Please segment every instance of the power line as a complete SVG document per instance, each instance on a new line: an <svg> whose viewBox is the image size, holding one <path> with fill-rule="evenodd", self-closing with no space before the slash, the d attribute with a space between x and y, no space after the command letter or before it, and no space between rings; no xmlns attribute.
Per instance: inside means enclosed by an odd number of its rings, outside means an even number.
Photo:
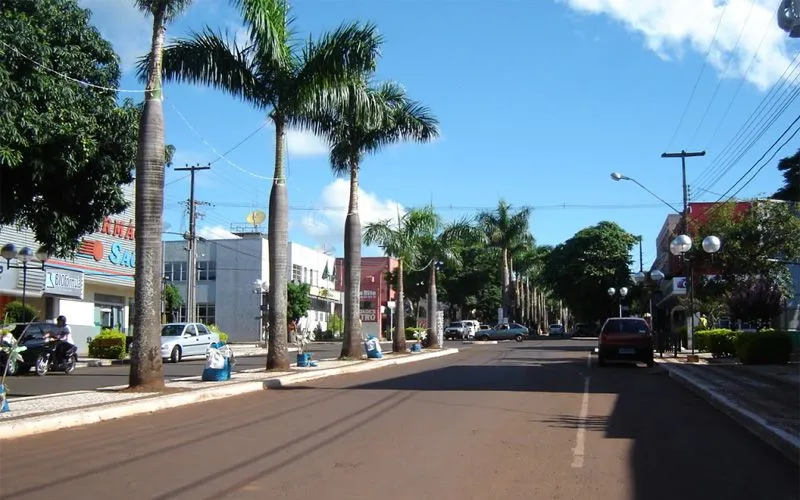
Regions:
<svg viewBox="0 0 800 500"><path fill-rule="evenodd" d="M609 209L662 208L663 204L580 204L560 203L562 204L542 205L524 205L519 208L528 208L532 210L553 210L576 209ZM323 212L326 211L339 211L348 209L346 205L336 206L310 206L290 205L289 209L295 211ZM434 209L439 210L462 211L473 211L492 210L497 207L491 206L469 206L447 205L433 205ZM237 208L252 208L263 209L267 207L263 206L259 206L251 203L231 202L226 202L213 202L216 207ZM421 205L418 207L403 207L406 211L415 208L422 208L431 207L431 205ZM172 205L182 202L173 202Z"/></svg>

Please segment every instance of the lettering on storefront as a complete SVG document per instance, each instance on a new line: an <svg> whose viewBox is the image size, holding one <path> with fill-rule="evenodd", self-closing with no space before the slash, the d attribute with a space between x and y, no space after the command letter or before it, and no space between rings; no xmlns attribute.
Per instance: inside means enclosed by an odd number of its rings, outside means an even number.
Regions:
<svg viewBox="0 0 800 500"><path fill-rule="evenodd" d="M100 231L101 234L105 234L119 238L132 241L135 240L135 226L133 220L127 223L123 221L109 218L111 217L106 217L103 222Z"/></svg>
<svg viewBox="0 0 800 500"><path fill-rule="evenodd" d="M47 270L45 276L45 293L51 295L67 296L82 299L84 292L84 287L83 274L79 272L67 270Z"/></svg>
<svg viewBox="0 0 800 500"><path fill-rule="evenodd" d="M362 299L369 298L376 298L378 293L374 290L361 290L360 292L360 296Z"/></svg>
<svg viewBox="0 0 800 500"><path fill-rule="evenodd" d="M111 263L119 266L131 268L135 268L135 254L134 252L123 248L120 243L115 242L111 246L108 257Z"/></svg>
<svg viewBox="0 0 800 500"><path fill-rule="evenodd" d="M376 311L374 310L362 310L360 313L360 317L362 322L376 322Z"/></svg>

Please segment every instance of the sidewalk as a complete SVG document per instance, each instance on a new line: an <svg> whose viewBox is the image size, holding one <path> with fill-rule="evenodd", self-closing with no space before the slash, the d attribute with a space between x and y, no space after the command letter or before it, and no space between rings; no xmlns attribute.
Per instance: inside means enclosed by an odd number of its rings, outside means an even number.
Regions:
<svg viewBox="0 0 800 500"><path fill-rule="evenodd" d="M384 359L342 361L337 359L320 360L317 367L299 368L293 364L288 372L267 372L262 368L233 372L231 380L223 382L205 382L198 376L170 380L166 384L167 390L160 393L126 392L127 386L107 387L92 391L81 391L15 399L12 394L8 401L11 412L0 413L0 441L140 414L181 406L301 383L338 375L354 373L441 357L458 353L459 349L442 349L442 350L400 354L384 353Z"/></svg>
<svg viewBox="0 0 800 500"><path fill-rule="evenodd" d="M239 358L244 357L251 357L266 356L268 349L265 347L260 347L259 344L251 343L247 344L228 344L234 352L235 357ZM104 359L79 356L78 368L89 367L96 367L118 365L130 365L130 358L120 359ZM288 352L297 352L298 348L289 346ZM196 356L187 358L188 360L195 359L202 359Z"/></svg>
<svg viewBox="0 0 800 500"><path fill-rule="evenodd" d="M668 372L671 377L684 385L721 411L774 447L796 463L800 464L800 365L793 363L786 365L765 365L761 366L743 365L734 360L713 359L708 355L700 354L700 363L687 363L684 356L655 358Z"/></svg>

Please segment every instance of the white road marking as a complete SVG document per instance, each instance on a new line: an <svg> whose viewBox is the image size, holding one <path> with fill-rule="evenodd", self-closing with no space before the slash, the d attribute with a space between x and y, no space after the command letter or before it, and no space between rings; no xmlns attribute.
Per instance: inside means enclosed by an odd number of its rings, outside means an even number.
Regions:
<svg viewBox="0 0 800 500"><path fill-rule="evenodd" d="M584 387L576 436L575 447L571 450L573 451L572 468L582 468L584 463L586 428L586 424L588 415L589 401L590 376L588 374L584 379ZM587 366L591 368L591 354L587 359Z"/></svg>

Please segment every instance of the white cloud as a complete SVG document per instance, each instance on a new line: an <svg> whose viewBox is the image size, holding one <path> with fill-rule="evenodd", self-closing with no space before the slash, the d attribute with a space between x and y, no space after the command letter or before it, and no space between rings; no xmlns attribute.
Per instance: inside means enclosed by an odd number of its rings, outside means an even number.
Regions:
<svg viewBox="0 0 800 500"><path fill-rule="evenodd" d="M643 35L646 46L660 57L669 60L674 56L679 58L687 47L705 56L720 18L724 12L714 44L708 57L710 63L722 77L738 77L744 75L754 54L759 51L745 79L763 91L780 78L790 61L786 34L777 27L776 17L777 0L729 0L725 2L718 0L561 0L577 11L589 14L603 14L623 23L628 29ZM741 38L737 46L736 42L741 30Z"/></svg>
<svg viewBox="0 0 800 500"><path fill-rule="evenodd" d="M301 222L305 232L320 244L341 247L343 243L343 235L349 197L349 181L344 179L336 179L323 188L319 200L319 211L306 215ZM362 226L366 226L366 224L389 218L395 218L406 211L398 202L387 199L381 199L374 193L369 193L359 188L359 213Z"/></svg>
<svg viewBox="0 0 800 500"><path fill-rule="evenodd" d="M126 0L79 0L80 7L92 10L91 23L98 29L103 37L110 42L121 59L123 73L131 70L139 57L147 53L149 49L152 26L152 21L150 16L143 13L134 6L134 2Z"/></svg>
<svg viewBox="0 0 800 500"><path fill-rule="evenodd" d="M289 154L297 156L317 156L326 155L329 150L327 142L309 131L301 130L289 130L286 134L287 145Z"/></svg>
<svg viewBox="0 0 800 500"><path fill-rule="evenodd" d="M228 230L221 226L203 226L198 229L197 234L201 237L209 240L232 239L239 239L240 237L232 233Z"/></svg>

